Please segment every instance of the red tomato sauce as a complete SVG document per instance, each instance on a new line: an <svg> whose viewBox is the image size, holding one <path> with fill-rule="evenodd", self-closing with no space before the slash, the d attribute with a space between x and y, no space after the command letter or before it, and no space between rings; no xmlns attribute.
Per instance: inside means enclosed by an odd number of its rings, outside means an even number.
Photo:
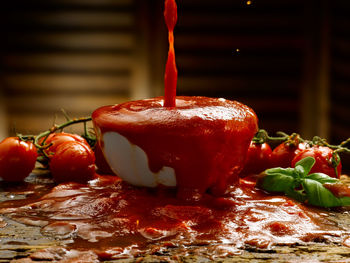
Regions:
<svg viewBox="0 0 350 263"><path fill-rule="evenodd" d="M285 197L279 196L270 196L255 188L254 183L242 180L225 197L216 197L207 194L199 201L186 202L178 199L175 192L168 189L156 188L139 188L128 185L115 176L97 177L87 185L73 183L61 184L51 189L38 188L37 195L30 194L26 199L0 203L0 213L17 221L29 225L41 226L41 234L63 240L74 240L67 243L66 248L83 251L92 250L101 259L110 259L156 253L168 248L191 247L211 245L212 253L224 247L229 251L253 247L264 249L276 244L285 245L338 238L341 239L341 229L333 222L327 219L327 213L308 208Z"/></svg>
<svg viewBox="0 0 350 263"><path fill-rule="evenodd" d="M175 0L165 0L165 5L164 16L165 20L168 30L169 47L167 63L166 62L165 76L164 85L165 83L164 104L165 107L176 107L176 99L175 101L176 96L177 76L178 75L177 71L175 58L174 39L174 35L173 31L177 21L177 6Z"/></svg>
<svg viewBox="0 0 350 263"><path fill-rule="evenodd" d="M147 154L149 167L153 172L157 172L164 166L174 168L176 174L177 186L183 195L192 194L196 192L200 194L210 189L212 193L219 195L223 194L228 190L228 186L238 180L238 175L243 167L247 150L251 140L258 129L256 114L249 107L238 102L221 99L202 97L184 97L179 96L175 99L178 107L170 109L163 106L163 97L144 100L134 101L112 106L106 106L96 110L92 115L95 129L100 138L103 133L112 131L124 136L133 144L138 146Z"/></svg>

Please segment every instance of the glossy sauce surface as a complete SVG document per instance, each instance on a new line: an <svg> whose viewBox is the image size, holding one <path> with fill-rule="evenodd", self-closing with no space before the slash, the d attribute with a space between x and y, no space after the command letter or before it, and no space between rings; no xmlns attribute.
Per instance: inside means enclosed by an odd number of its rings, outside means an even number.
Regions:
<svg viewBox="0 0 350 263"><path fill-rule="evenodd" d="M249 107L238 102L221 99L202 97L176 97L177 108L163 108L163 97L129 102L117 105L102 107L94 112L92 116L95 128L100 140L103 133L113 131L125 136L131 143L140 147L148 155L149 168L154 172L158 172L164 165L175 169L177 182L180 194L184 197L189 194L191 199L195 193L201 194L208 190L217 195L223 195L233 183L238 180L238 174L243 167L247 150L251 140L257 130L257 118L254 112ZM104 142L100 142L102 146Z"/></svg>
<svg viewBox="0 0 350 263"><path fill-rule="evenodd" d="M160 188L152 189L132 187L114 176L102 176L85 185L75 183L61 184L51 189L39 188L40 190L22 200L10 201L0 203L0 213L19 222L29 225L40 226L42 234L67 242L67 249L92 250L101 259L109 259L150 254L171 248L202 246L211 245L214 254L222 250L222 245L227 248L227 253L232 250L250 247L265 249L277 244L286 245L316 241L335 241L340 242L343 238L341 228L327 218L327 212L309 208L281 196L269 196L256 189L254 183L242 180L225 197L215 197L206 194L199 202L187 202L177 199L175 191Z"/></svg>

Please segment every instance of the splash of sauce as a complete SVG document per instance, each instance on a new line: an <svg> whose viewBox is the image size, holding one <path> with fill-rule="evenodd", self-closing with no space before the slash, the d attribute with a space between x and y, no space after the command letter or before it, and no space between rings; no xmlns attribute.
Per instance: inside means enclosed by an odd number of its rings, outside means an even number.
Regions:
<svg viewBox="0 0 350 263"><path fill-rule="evenodd" d="M168 37L169 45L168 58L166 63L165 76L165 86L164 103L164 107L176 107L176 103L175 99L176 95L177 77L177 71L175 59L174 40L174 33L173 33L175 25L177 21L177 6L175 0L165 0L165 9L164 14L165 20L168 30Z"/></svg>
<svg viewBox="0 0 350 263"><path fill-rule="evenodd" d="M327 212L306 207L283 196L270 196L255 188L255 184L249 181L241 180L230 193L223 197L216 197L207 194L199 201L185 202L176 198L176 191L161 188L155 189L132 187L114 176L102 176L86 185L74 183L61 184L53 188L49 185L46 190L41 189L21 200L13 200L0 203L0 214L16 221L41 228L42 235L52 237L65 243L68 250L91 251L101 260L105 260L156 253L172 248L180 249L184 246L187 253L193 248L202 247L205 252L209 247L213 255L224 252L226 245L228 251L243 249L250 246L262 249L267 249L276 244L282 245L301 244L323 241L340 242L346 237L342 234L344 230L327 218Z"/></svg>

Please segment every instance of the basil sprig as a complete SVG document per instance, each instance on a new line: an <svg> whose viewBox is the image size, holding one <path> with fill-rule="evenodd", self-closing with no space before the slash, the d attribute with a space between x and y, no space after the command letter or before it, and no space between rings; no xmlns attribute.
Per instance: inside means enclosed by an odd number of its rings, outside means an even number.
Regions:
<svg viewBox="0 0 350 263"><path fill-rule="evenodd" d="M327 207L350 206L350 197L337 197L322 184L329 183L339 183L339 180L322 173L315 173L309 174L311 169L315 163L315 159L312 157L307 157L296 163L295 168L277 168L267 169L257 181L257 186L264 190L274 193L282 193L298 201L312 205L322 207Z"/></svg>

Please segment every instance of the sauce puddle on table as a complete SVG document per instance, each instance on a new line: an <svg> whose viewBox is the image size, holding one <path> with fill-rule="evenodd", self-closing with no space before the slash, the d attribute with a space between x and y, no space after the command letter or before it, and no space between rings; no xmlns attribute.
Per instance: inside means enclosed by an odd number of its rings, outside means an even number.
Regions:
<svg viewBox="0 0 350 263"><path fill-rule="evenodd" d="M302 244L308 242L340 242L344 239L343 230L334 222L326 218L328 212L307 207L281 196L270 196L255 188L254 183L241 180L228 195L220 198L206 195L198 201L183 201L177 198L175 189L149 189L130 186L116 177L99 177L86 185L71 183L59 185L46 192L41 189L42 196L32 195L21 200L7 201L0 203L0 213L18 222L41 227L41 233L66 242L67 249L92 250L101 258L107 259L156 253L172 248L211 247L213 254L217 250L233 253L248 247L267 249L274 245L283 245Z"/></svg>

